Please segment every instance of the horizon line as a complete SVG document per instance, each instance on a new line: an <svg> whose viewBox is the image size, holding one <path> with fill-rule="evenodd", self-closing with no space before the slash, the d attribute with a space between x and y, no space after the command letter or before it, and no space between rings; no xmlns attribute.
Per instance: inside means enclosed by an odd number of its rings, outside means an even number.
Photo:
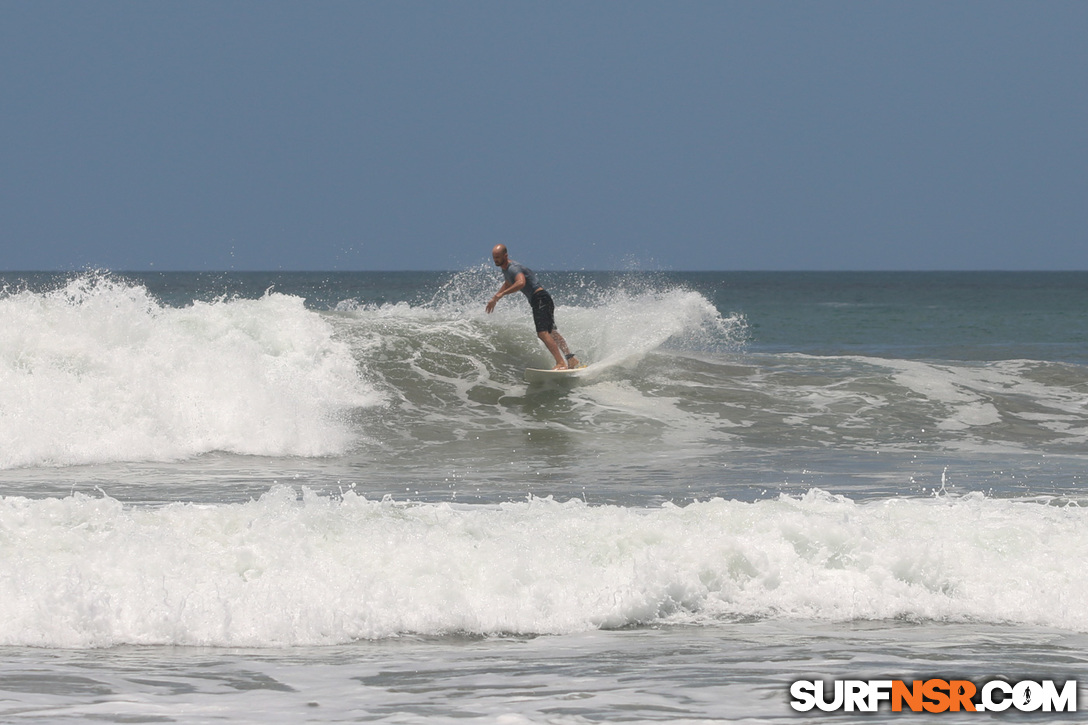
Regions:
<svg viewBox="0 0 1088 725"><path fill-rule="evenodd" d="M989 274L1044 273L1084 273L1087 269L1049 269L1045 268L1029 269L986 268L956 269L896 269L892 268L852 269L634 269L545 268L541 267L540 272L559 273L615 274L834 274L850 273L871 274L926 274L985 273ZM17 274L352 274L364 273L385 274L453 274L476 268L482 265L457 269L224 269L118 269L104 268L34 269L0 269L0 275Z"/></svg>

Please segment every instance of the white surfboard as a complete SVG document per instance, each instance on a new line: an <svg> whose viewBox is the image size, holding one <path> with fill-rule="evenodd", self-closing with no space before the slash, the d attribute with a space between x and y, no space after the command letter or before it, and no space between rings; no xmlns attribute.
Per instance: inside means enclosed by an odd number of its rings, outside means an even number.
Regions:
<svg viewBox="0 0 1088 725"><path fill-rule="evenodd" d="M588 366L584 365L577 368L556 370L548 369L537 369L529 368L525 370L524 375L525 382L534 383L542 383L578 380L586 371Z"/></svg>

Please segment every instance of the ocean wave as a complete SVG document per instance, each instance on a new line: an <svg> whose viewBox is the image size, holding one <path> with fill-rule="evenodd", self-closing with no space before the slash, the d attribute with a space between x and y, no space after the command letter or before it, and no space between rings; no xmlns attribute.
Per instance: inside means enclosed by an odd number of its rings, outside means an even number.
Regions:
<svg viewBox="0 0 1088 725"><path fill-rule="evenodd" d="M559 329L582 357L599 365L634 362L661 348L680 349L703 353L734 352L744 348L749 329L743 314L722 314L705 295L686 286L648 276L644 278L589 282L570 272L563 276L554 297L557 305L556 320ZM455 273L437 287L430 302L368 305L352 300L341 301L336 310L356 316L363 323L374 321L384 325L382 332L395 334L392 323L403 322L402 335L429 339L438 327L468 320L474 322L471 335L480 346L481 355L493 352L492 342L496 337L516 339L522 355L537 362L550 359L536 337L529 308L519 293L502 301L491 316L484 313L484 305L501 281L494 268L480 266Z"/></svg>
<svg viewBox="0 0 1088 725"><path fill-rule="evenodd" d="M343 301L330 316L340 336L351 343L360 364L370 372L380 388L394 399L411 399L420 391L431 391L430 407L436 410L447 409L454 400L472 405L470 391L488 389L499 395L520 384L525 367L552 366L551 357L536 336L529 307L519 294L502 302L493 314L484 313L485 289L495 288L494 275L470 270L454 276L438 289L430 303L361 304L351 300ZM722 315L703 294L678 286L633 288L629 286L597 288L557 299L556 322L577 357L589 365L593 380L612 368L630 368L657 352L682 350L703 353L742 350L747 333L747 323L741 315Z"/></svg>
<svg viewBox="0 0 1088 725"><path fill-rule="evenodd" d="M326 644L407 634L547 634L670 623L712 623L754 617L836 621L900 619L1028 624L1088 632L1088 615L1082 605L1088 581L1080 563L1088 552L1088 511L1082 508L968 496L885 500L859 503L820 491L747 503L717 499L680 506L640 509L538 499L484 507L371 501L350 491L331 498L278 485L256 501L229 505L174 504L159 508L128 508L112 498L0 499L0 645L98 648L126 643L257 647Z"/></svg>
<svg viewBox="0 0 1088 725"><path fill-rule="evenodd" d="M385 460L421 470L509 457L521 437L534 434L533 461L675 461L675 465L728 462L730 450L839 449L872 452L1040 453L1080 456L1088 436L1084 365L1024 360L956 361L851 355L751 352L748 339L756 333L742 314L721 312L704 292L654 276L582 279L578 274L558 275L556 320L572 348L590 366L578 387L557 391L526 386L523 369L550 365L550 357L535 335L528 307L519 294L502 302L491 316L482 307L499 280L493 267L396 284L403 298L361 289L369 276L335 288L340 303L307 308L304 284L292 295L269 291L253 299L205 296L191 303L179 292L171 305L161 303L145 286L110 275L80 275L47 291L5 291L0 297L0 468L177 459L215 451L274 456L338 456L362 465ZM244 288L259 295L259 279Z"/></svg>
<svg viewBox="0 0 1088 725"><path fill-rule="evenodd" d="M382 398L360 378L350 351L320 315L305 308L302 298L272 293L255 300L223 299L176 308L162 305L142 286L105 274L85 274L49 291L8 291L0 300L0 468L40 465L66 465L129 460L171 460L216 450L248 454L317 456L341 453L353 445L353 432L340 413L348 408L378 404Z"/></svg>

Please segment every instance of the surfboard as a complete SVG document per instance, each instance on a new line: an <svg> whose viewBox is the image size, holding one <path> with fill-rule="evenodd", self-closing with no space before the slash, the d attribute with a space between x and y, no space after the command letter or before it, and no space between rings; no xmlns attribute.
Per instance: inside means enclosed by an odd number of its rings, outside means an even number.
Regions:
<svg viewBox="0 0 1088 725"><path fill-rule="evenodd" d="M529 368L525 370L524 375L525 382L534 383L541 383L565 381L572 381L578 379L587 369L587 365L583 365L577 368L556 370L548 369L537 369Z"/></svg>

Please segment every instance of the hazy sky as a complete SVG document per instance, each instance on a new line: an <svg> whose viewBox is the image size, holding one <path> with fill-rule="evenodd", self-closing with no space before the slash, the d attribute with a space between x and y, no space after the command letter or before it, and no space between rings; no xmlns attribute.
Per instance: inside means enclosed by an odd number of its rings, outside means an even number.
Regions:
<svg viewBox="0 0 1088 725"><path fill-rule="evenodd" d="M3 0L0 14L0 269L239 270L457 269L488 262L491 245L507 241L515 258L540 269L1088 269L1088 1L965 1L537 2L115 1Z"/></svg>

